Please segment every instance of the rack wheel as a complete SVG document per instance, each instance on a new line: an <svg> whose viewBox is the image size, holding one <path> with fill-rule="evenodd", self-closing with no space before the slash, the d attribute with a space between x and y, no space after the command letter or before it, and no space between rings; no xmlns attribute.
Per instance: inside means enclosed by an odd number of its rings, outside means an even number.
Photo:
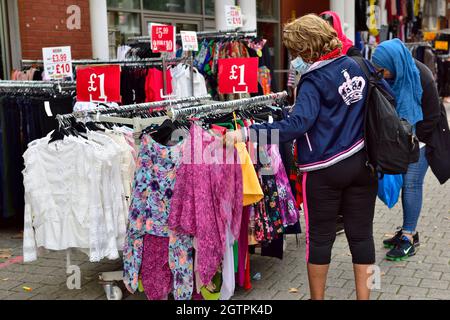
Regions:
<svg viewBox="0 0 450 320"><path fill-rule="evenodd" d="M108 300L113 301L117 301L122 300L123 294L121 288L113 284L104 284L104 288L107 299Z"/></svg>

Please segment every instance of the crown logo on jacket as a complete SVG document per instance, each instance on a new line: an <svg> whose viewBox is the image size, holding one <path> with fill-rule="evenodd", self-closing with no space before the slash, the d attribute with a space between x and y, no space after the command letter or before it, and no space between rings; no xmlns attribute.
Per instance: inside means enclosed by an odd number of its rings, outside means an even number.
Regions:
<svg viewBox="0 0 450 320"><path fill-rule="evenodd" d="M342 97L345 103L349 106L363 99L363 95L364 89L366 85L366 81L362 76L358 76L351 78L347 70L345 70L342 72L346 80L339 88L338 91Z"/></svg>

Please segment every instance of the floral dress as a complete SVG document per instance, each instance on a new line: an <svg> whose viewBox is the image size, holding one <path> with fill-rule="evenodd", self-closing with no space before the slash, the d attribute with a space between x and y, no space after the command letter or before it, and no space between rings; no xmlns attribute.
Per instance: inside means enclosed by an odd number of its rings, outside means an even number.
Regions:
<svg viewBox="0 0 450 320"><path fill-rule="evenodd" d="M175 280L173 287L175 299L190 299L192 294L193 274L193 260L192 237L184 235L174 235L169 231L168 223L171 201L176 180L176 173L181 163L183 143L170 147L162 145L154 141L150 135L143 135L139 154L132 195L132 200L129 212L129 222L123 255L124 265L124 282L128 290L133 293L137 290L141 269L145 269L142 275L144 284L160 280L161 284L153 284L158 288L167 287L167 264L169 267ZM156 292L153 290L146 290L149 299L156 299L163 298L148 292ZM153 236L145 239L146 250L144 250L144 237L147 235ZM168 248L161 248L156 246L168 246ZM168 255L156 253L163 253L168 251ZM142 259L145 253L144 265ZM159 237L166 238L165 240L157 238Z"/></svg>
<svg viewBox="0 0 450 320"><path fill-rule="evenodd" d="M276 177L272 168L270 158L266 150L260 148L258 163L256 166L260 180L264 195L264 199L255 205L255 237L258 242L270 242L284 234L284 228L281 210L280 198L277 185Z"/></svg>

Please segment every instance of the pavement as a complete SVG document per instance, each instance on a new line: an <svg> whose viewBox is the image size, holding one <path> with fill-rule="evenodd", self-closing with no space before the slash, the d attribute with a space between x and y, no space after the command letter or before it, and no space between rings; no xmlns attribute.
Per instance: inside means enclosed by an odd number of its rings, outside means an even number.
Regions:
<svg viewBox="0 0 450 320"><path fill-rule="evenodd" d="M390 211L382 202L377 202L374 226L377 262L381 278L380 286L372 292L372 300L450 300L450 182L441 187L429 169L424 188L424 204L418 228L421 238L421 245L416 255L405 262L389 262L384 259L386 251L383 247L382 240L392 235L398 226L402 225L402 211L400 203ZM22 241L16 230L0 230L0 300L102 300L106 299L104 290L98 279L98 274L107 271L121 270L121 261L105 261L101 263L90 263L84 254L74 252L71 257L71 263L80 267L81 273L81 289L69 290L67 286L66 261L66 252L57 252L47 253L34 262L25 264L21 263L22 249ZM288 236L285 256L283 260L255 255L251 256L251 268L252 276L260 272L261 279L252 281L253 290L247 291L238 288L233 299L246 300L306 300L310 298L305 259L305 237L302 233L297 247L295 236ZM355 299L354 278L350 253L345 235L339 235L335 243L327 284L326 298L336 300ZM144 294L129 295L124 289L124 299L145 300ZM450 122L450 104L447 108ZM304 228L304 216L301 224Z"/></svg>

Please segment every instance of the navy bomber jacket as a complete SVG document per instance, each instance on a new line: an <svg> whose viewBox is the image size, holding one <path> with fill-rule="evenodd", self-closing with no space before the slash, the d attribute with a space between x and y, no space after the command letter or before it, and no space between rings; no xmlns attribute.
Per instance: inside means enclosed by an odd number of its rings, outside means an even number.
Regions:
<svg viewBox="0 0 450 320"><path fill-rule="evenodd" d="M364 126L364 112L369 83L366 77L356 61L346 56L343 56L335 59L319 62L313 65L307 73L303 75L299 86L297 99L292 112L288 118L282 121L272 123L256 124L250 128L254 130L251 135L261 143L276 143L276 132L270 130L278 130L279 144L297 139L298 149L298 166L302 172L313 171L329 167L355 154L364 148L363 130ZM388 88L388 84L383 80L384 87ZM374 71L373 67L368 64L370 70Z"/></svg>

